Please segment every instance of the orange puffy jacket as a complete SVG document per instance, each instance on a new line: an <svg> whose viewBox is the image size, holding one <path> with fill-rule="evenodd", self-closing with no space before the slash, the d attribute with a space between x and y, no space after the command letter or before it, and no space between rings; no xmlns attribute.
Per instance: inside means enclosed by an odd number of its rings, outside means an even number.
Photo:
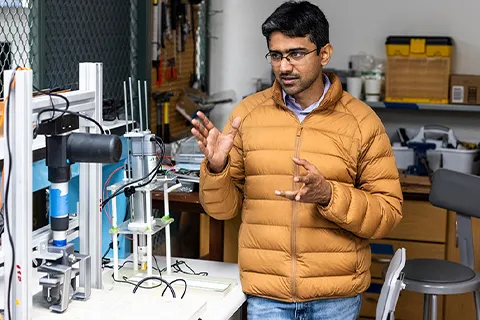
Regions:
<svg viewBox="0 0 480 320"><path fill-rule="evenodd" d="M217 219L230 219L241 213L238 260L243 291L248 294L289 302L300 302L324 298L353 296L364 292L370 284L371 253L368 239L384 238L401 220L403 198L397 169L389 139L380 120L370 107L342 90L339 78L333 74L328 74L332 84L321 104L300 123L295 114L284 105L280 86L275 83L272 88L248 97L235 108L224 130L228 131L234 118L239 116L242 121L225 169L219 174L210 173L206 161L201 164L200 199L206 213ZM306 159L317 167L332 186L332 198L328 207L307 203L290 201L275 195L275 190L292 190L300 188L292 180L296 174L306 174L305 170L292 162L293 157Z"/></svg>

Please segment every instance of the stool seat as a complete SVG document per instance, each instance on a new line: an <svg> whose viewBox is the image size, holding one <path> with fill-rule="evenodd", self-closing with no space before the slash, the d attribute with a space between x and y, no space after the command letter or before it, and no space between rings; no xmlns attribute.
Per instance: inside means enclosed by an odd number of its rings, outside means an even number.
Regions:
<svg viewBox="0 0 480 320"><path fill-rule="evenodd" d="M461 264L446 260L426 259L412 259L407 261L404 270L406 280L410 280L422 282L439 283L437 284L446 283L454 283L467 281L473 279L477 274L471 269Z"/></svg>

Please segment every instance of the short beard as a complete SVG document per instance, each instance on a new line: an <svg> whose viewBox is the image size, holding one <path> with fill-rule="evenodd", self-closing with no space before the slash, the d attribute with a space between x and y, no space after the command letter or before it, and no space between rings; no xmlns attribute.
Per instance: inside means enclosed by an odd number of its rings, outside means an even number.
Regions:
<svg viewBox="0 0 480 320"><path fill-rule="evenodd" d="M316 80L316 78L310 79L308 81L304 79L300 78L299 79L298 84L294 86L283 86L283 85L281 81L281 76L279 76L279 82L283 90L287 95L292 96L302 92L310 87Z"/></svg>

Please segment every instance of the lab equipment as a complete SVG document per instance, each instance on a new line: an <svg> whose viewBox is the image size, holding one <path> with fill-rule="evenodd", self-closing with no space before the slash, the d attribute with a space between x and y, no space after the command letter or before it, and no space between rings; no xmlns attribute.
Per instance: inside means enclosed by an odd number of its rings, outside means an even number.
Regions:
<svg viewBox="0 0 480 320"><path fill-rule="evenodd" d="M71 216L65 217L65 194L68 190L62 183L69 178L66 148L70 139L70 151L77 161L82 162L86 160L76 146L83 136L73 137L66 128L78 121L78 133L94 134L102 120L102 63L80 63L79 68L79 90L62 93L62 97L43 95L32 98L32 70L23 68L6 72L5 77L10 80L5 85L5 91L8 95L5 135L5 152L4 201L6 226L2 241L2 248L4 252L5 319L32 319L32 259L49 259L39 270L55 276L55 280L43 282L47 298L59 306L52 308L61 311L65 309L71 297L88 299L90 288L102 288L101 253L101 216L98 211L101 197L101 164L81 163L79 177L80 185L77 217ZM47 136L47 146L53 193L53 215L51 224L32 235L32 153L33 145L44 145L44 132ZM45 121L52 122L53 129L38 126L35 140L32 129ZM77 238L81 239L78 255L68 243ZM66 117L64 123L50 120L66 115L78 115L82 120ZM54 148L56 139L63 139L63 149ZM73 277L78 277L78 287L71 287ZM79 262L79 269L75 270L72 265ZM57 163L63 155L65 162ZM59 138L54 132L65 138Z"/></svg>
<svg viewBox="0 0 480 320"><path fill-rule="evenodd" d="M126 171L130 173L123 180L106 188L110 193L109 198L101 205L105 205L108 200L112 201L112 227L109 231L112 235L114 262L114 279L118 279L119 271L117 238L122 234L131 234L133 238L133 270L137 270L140 261L141 271L146 271L146 277L152 277L152 236L165 227L166 247L167 273L171 272L170 225L173 220L169 217L168 194L181 186L181 184L173 173L169 171L162 170L162 164L165 153L165 145L164 141L147 130L140 128L127 132L124 136L127 140L128 150L128 163L132 166ZM130 211L130 219L118 225L117 220L116 197L123 192L131 200ZM165 208L163 218L153 218L152 213L152 203L151 192L163 187ZM127 97L127 92L124 92L124 97ZM157 146L159 150L160 154L157 154ZM131 90L128 95L132 96Z"/></svg>

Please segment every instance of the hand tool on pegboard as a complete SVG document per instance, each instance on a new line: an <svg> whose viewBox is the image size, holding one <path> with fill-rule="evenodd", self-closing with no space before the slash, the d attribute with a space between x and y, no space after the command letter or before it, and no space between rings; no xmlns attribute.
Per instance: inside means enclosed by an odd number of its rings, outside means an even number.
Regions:
<svg viewBox="0 0 480 320"><path fill-rule="evenodd" d="M191 0L190 3L188 7L189 9L187 15L189 17L190 21L189 25L190 29L190 31L192 34L193 58L192 60L193 62L192 73L191 71L190 77L189 86L193 88L194 88L198 86L198 81L196 73L196 62L197 58L196 45L196 36L195 38L196 31L195 27L194 8L194 2L193 4Z"/></svg>
<svg viewBox="0 0 480 320"><path fill-rule="evenodd" d="M156 131L156 135L163 139L164 135L164 129L163 131L164 123L164 103L170 101L170 98L174 95L172 91L168 91L164 92L154 92L152 93L152 97L156 105L157 115Z"/></svg>
<svg viewBox="0 0 480 320"><path fill-rule="evenodd" d="M182 54L185 50L185 47L186 35L188 32L188 26L186 22L186 4L182 1L178 6L177 11L178 39L178 44L177 49L179 60L179 69L180 75L182 72Z"/></svg>
<svg viewBox="0 0 480 320"><path fill-rule="evenodd" d="M162 1L157 0L153 0L153 24L152 47L152 66L155 70L156 74L156 85L160 86L162 82L162 59L161 54L163 34L162 21Z"/></svg>
<svg viewBox="0 0 480 320"><path fill-rule="evenodd" d="M173 33L174 48L173 49L173 62L171 57L168 61L167 72L166 76L167 80L177 80L177 74L178 74L176 65L177 57L177 18L179 6L181 4L181 0L170 0L170 26Z"/></svg>
<svg viewBox="0 0 480 320"><path fill-rule="evenodd" d="M165 77L167 81L173 81L178 79L178 72L176 66L176 62L174 57L167 59L167 66L165 74Z"/></svg>

